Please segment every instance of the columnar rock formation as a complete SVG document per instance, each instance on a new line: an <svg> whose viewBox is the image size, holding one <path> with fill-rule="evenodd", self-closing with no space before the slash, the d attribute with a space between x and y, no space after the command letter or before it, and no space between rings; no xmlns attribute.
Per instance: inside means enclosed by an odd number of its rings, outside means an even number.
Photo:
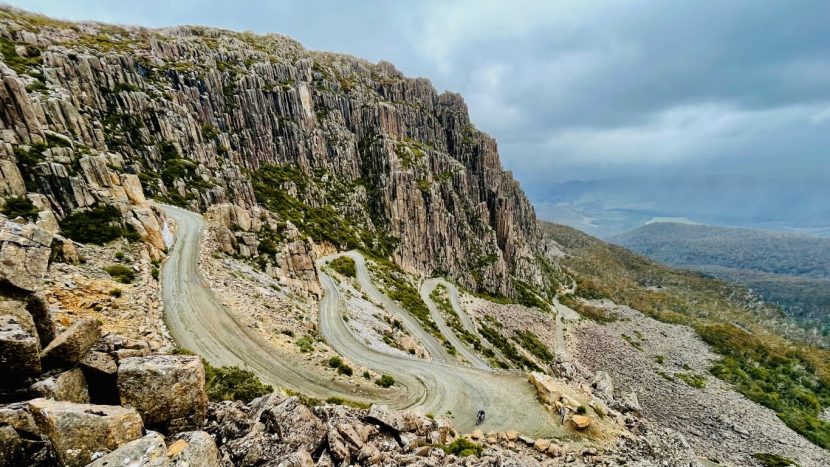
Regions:
<svg viewBox="0 0 830 467"><path fill-rule="evenodd" d="M373 64L350 56L311 52L284 36L241 33L198 27L181 27L159 30L65 23L4 8L0 13L0 39L4 56L0 68L0 96L5 110L0 117L0 195L45 194L49 210L59 218L74 210L102 203L121 203L123 213L142 236L159 249L163 249L155 218L139 188L149 195L203 211L216 204L232 203L256 215L262 203L318 241L328 241L342 248L362 246L390 256L409 273L447 274L465 286L503 294L513 294L512 276L536 286L543 283L536 255L539 244L534 211L515 180L501 167L495 140L472 126L464 100L457 94L437 92L427 80L406 78L388 62ZM281 179L262 177L264 183L288 195L270 206L252 182L262 168L276 164L300 176ZM321 235L307 230L301 220L317 223L317 217L332 217Z"/></svg>

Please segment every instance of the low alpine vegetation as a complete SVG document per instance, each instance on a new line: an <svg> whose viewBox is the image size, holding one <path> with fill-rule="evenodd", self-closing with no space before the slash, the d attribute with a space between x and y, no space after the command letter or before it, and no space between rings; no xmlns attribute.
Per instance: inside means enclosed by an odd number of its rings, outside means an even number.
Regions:
<svg viewBox="0 0 830 467"><path fill-rule="evenodd" d="M116 281L124 284L128 284L132 283L135 279L135 271L130 267L125 265L119 264L115 264L105 268L106 272Z"/></svg>
<svg viewBox="0 0 830 467"><path fill-rule="evenodd" d="M389 388L395 384L395 380L392 376L385 374L384 374L374 382L379 386L385 388Z"/></svg>
<svg viewBox="0 0 830 467"><path fill-rule="evenodd" d="M130 226L123 227L120 212L116 207L108 205L100 205L86 211L76 211L66 217L59 223L62 233L73 240L83 243L89 243L102 245L122 237L130 241L139 241L138 233Z"/></svg>
<svg viewBox="0 0 830 467"><path fill-rule="evenodd" d="M2 213L11 219L21 217L33 222L37 220L39 210L34 205L31 200L23 196L18 197L10 197L5 200L5 204L2 209Z"/></svg>
<svg viewBox="0 0 830 467"><path fill-rule="evenodd" d="M460 458L471 456L479 457L483 451L483 446L461 437L459 437L450 443L449 445L441 446L441 449L447 454L455 455Z"/></svg>
<svg viewBox="0 0 830 467"><path fill-rule="evenodd" d="M338 273L346 277L350 277L354 278L356 275L356 267L355 263L353 259L347 256L341 256L332 260L328 263L331 268Z"/></svg>
<svg viewBox="0 0 830 467"><path fill-rule="evenodd" d="M350 376L353 374L353 370L347 363L343 362L342 358L338 356L334 356L329 359L328 362L329 367L337 370L339 374Z"/></svg>
<svg viewBox="0 0 830 467"><path fill-rule="evenodd" d="M238 400L246 403L256 398L273 392L273 387L262 383L253 372L233 366L214 367L203 360L206 378L206 391L210 400L216 402L226 400Z"/></svg>

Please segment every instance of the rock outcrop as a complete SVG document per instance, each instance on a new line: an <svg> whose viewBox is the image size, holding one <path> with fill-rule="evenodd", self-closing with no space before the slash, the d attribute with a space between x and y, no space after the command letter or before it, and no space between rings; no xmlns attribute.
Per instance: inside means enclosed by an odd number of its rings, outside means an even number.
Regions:
<svg viewBox="0 0 830 467"><path fill-rule="evenodd" d="M15 383L24 378L38 374L41 370L40 353L40 343L33 320L22 303L14 300L0 300L0 341L0 381L0 385L7 386L11 383Z"/></svg>
<svg viewBox="0 0 830 467"><path fill-rule="evenodd" d="M51 252L52 234L36 225L22 221L13 220L4 222L0 230L0 282L5 281L13 286L30 292L35 290L37 284L42 278L46 271Z"/></svg>
<svg viewBox="0 0 830 467"><path fill-rule="evenodd" d="M136 462L159 466L221 466L218 449L209 434L202 432L207 403L204 367L199 357L150 355L152 347L148 341L129 339L111 332L103 333L98 318L57 316L52 306L54 296L44 291L41 277L49 265L51 234L31 222L33 218L21 218L3 223L2 246L5 257L23 258L30 263L23 265L5 263L0 266L0 374L0 465L39 467L101 465L119 465ZM173 434L168 447L160 434L144 434L145 425ZM82 297L96 313L114 302L99 302L91 297ZM106 182L105 171L85 164L101 185ZM66 277L65 286L75 288L76 284ZM155 247L148 243L140 249L145 252ZM133 193L132 198L140 201L139 194Z"/></svg>
<svg viewBox="0 0 830 467"><path fill-rule="evenodd" d="M93 319L87 318L83 318L76 321L67 329L55 338L43 351L44 358L55 359L66 364L74 364L81 360L98 340L101 334L100 323Z"/></svg>
<svg viewBox="0 0 830 467"><path fill-rule="evenodd" d="M86 465L93 460L94 455L113 450L126 443L142 436L143 424L140 416L135 410L116 406L89 405L43 399L36 399L29 402L29 408L39 428L49 439L61 464L72 467Z"/></svg>
<svg viewBox="0 0 830 467"><path fill-rule="evenodd" d="M298 281L317 281L306 275L314 261L301 241L277 250L262 247L263 238L280 243L284 226L291 221L305 237L340 248L364 247L394 259L406 272L428 275L438 272L449 276L468 288L513 295L513 277L540 288L545 282L537 259L541 244L533 209L516 181L501 166L495 140L473 127L464 101L458 94L437 92L427 80L407 78L387 62L374 64L349 56L309 51L285 36L262 36L198 27L179 27L156 30L88 24L79 27L7 8L0 22L0 38L13 52L0 63L0 98L8 110L0 118L0 195L11 196L40 193L45 201L42 209L59 222L72 212L105 204L119 207L124 219L146 242L163 251L163 222L145 195L201 211L223 204L243 233L228 231L228 249L245 257L259 249L257 263L295 273ZM269 209L277 223L260 232L264 208Z"/></svg>
<svg viewBox="0 0 830 467"><path fill-rule="evenodd" d="M589 447L583 442L569 443L560 439L532 438L513 432L484 432L478 430L466 435L458 434L449 421L391 409L383 406L373 406L367 410L326 404L309 408L294 397L288 398L274 393L245 404L238 402L211 403L206 430L218 441L220 454L226 462L239 466L271 465L294 466L376 465L481 466L604 465L695 465L694 456L685 443L676 433L654 429L645 423L638 426L638 433L621 438L613 448ZM591 418L577 416L571 422L582 430L590 429Z"/></svg>
<svg viewBox="0 0 830 467"><path fill-rule="evenodd" d="M182 356L152 355L154 356L125 358L119 362L117 382L122 404L131 406L138 410L146 424L167 433L173 433L201 428L203 423L208 400L205 390L205 372L200 358L195 356Z"/></svg>

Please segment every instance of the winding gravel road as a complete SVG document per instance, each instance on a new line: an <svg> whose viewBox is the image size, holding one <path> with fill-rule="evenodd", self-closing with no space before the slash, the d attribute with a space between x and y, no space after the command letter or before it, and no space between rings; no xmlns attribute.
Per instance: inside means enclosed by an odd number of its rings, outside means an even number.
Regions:
<svg viewBox="0 0 830 467"><path fill-rule="evenodd" d="M347 253L356 260L358 280L366 293L383 302L387 309L398 314L427 347L434 361L397 357L368 349L346 325L340 312L341 301L336 282L321 270L320 277L324 292L319 309L319 330L332 348L356 364L393 376L398 384L389 390L381 390L373 385L357 387L345 382L333 381L323 373L288 355L283 355L273 346L242 326L222 304L198 272L199 242L205 221L197 214L174 207L163 206L166 214L177 221L176 241L162 270L162 284L165 319L172 335L179 345L203 356L214 365L236 365L250 369L266 382L295 390L322 399L334 396L364 402L384 403L397 408L415 408L424 413L451 414L458 429L464 432L474 429L475 413L483 407L488 413L487 421L480 427L484 430L517 430L530 436L554 436L563 434L562 429L538 403L534 391L521 372L498 372L463 366L454 361L436 339L425 331L390 299L374 288L362 257L354 252Z"/></svg>
<svg viewBox="0 0 830 467"><path fill-rule="evenodd" d="M424 281L420 289L420 295L423 301L427 304L431 315L439 330L457 350L459 354L473 366L482 369L491 369L490 365L474 350L461 341L453 330L446 322L436 303L432 299L430 295L435 290L438 285L444 286L449 293L451 305L455 312L459 317L459 321L468 332L476 333L475 327L470 317L462 311L458 301L457 290L451 283L439 278L432 278Z"/></svg>
<svg viewBox="0 0 830 467"><path fill-rule="evenodd" d="M165 322L173 337L179 346L202 356L214 365L233 365L252 370L266 383L296 390L308 395L324 399L333 395L364 401L376 400L378 391L367 391L355 393L351 385L331 381L314 372L302 362L281 353L275 346L263 340L236 320L206 283L198 269L199 244L204 224L203 216L175 207L162 205L166 215L176 221L177 227L175 242L161 270L161 280Z"/></svg>

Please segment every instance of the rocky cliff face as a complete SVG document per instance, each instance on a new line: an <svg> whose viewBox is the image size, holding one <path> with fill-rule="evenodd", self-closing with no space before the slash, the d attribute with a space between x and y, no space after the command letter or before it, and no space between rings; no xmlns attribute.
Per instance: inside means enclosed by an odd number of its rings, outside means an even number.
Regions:
<svg viewBox="0 0 830 467"><path fill-rule="evenodd" d="M216 204L232 203L258 217L264 207L273 213L275 234L290 221L316 242L328 242L339 248L363 247L392 258L410 273L449 275L466 287L513 295L513 278L541 287L544 281L536 258L539 241L533 208L512 176L501 168L495 140L472 127L463 98L453 93L438 94L427 80L406 78L389 63L374 64L348 56L314 52L281 35L262 36L198 27L153 30L84 23L65 23L8 9L0 9L0 101L0 196L42 193L58 220L74 210L121 200L122 211L141 234L162 249L152 210L145 206L139 183L145 195L203 211Z"/></svg>

